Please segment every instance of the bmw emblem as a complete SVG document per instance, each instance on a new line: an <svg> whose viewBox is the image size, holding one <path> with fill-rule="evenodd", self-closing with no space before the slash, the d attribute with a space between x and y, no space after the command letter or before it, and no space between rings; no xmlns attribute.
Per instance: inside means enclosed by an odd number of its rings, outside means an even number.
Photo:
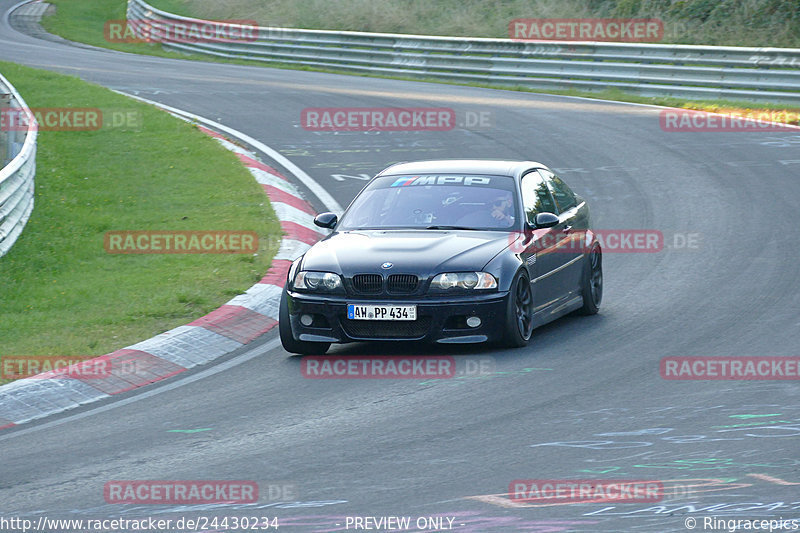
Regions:
<svg viewBox="0 0 800 533"><path fill-rule="evenodd" d="M393 263L389 262L384 262L381 266L381 268L385 269L389 269L393 267Z"/></svg>

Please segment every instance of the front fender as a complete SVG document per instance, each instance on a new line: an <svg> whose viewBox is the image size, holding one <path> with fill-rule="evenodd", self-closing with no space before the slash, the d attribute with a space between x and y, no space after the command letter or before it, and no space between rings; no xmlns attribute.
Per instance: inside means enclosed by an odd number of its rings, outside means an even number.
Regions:
<svg viewBox="0 0 800 533"><path fill-rule="evenodd" d="M531 273L529 269L518 253L514 253L508 247L489 262L483 270L488 272L496 277L498 281L498 291L503 292L510 291L513 280L520 268L525 269L530 279Z"/></svg>

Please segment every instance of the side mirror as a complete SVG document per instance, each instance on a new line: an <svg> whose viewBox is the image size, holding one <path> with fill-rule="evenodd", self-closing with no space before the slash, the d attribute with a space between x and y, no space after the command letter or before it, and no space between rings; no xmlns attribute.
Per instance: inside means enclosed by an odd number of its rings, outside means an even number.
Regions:
<svg viewBox="0 0 800 533"><path fill-rule="evenodd" d="M317 215L314 219L314 224L320 227L328 229L332 229L338 222L338 218L336 214L330 212L326 212Z"/></svg>
<svg viewBox="0 0 800 533"><path fill-rule="evenodd" d="M548 212L543 212L537 214L534 219L534 227L539 229L544 228L549 228L555 226L559 223L559 218L555 214Z"/></svg>

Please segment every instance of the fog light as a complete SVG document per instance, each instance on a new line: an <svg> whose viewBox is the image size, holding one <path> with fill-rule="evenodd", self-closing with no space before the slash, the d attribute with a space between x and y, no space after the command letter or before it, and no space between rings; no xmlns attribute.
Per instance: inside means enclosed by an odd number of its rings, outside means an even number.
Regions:
<svg viewBox="0 0 800 533"><path fill-rule="evenodd" d="M466 322L469 327L475 328L481 325L481 320L479 317L475 316L470 316L472 317L467 318Z"/></svg>
<svg viewBox="0 0 800 533"><path fill-rule="evenodd" d="M308 327L309 326L313 323L313 318L310 314L305 314L300 317L300 320L301 324Z"/></svg>

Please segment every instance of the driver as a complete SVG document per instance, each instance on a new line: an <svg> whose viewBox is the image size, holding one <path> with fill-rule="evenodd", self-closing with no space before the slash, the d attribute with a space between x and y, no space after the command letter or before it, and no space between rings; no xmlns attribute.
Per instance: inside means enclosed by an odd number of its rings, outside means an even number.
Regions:
<svg viewBox="0 0 800 533"><path fill-rule="evenodd" d="M489 201L481 202L485 209L477 209L465 214L457 220L457 225L467 226L479 228L507 228L513 226L515 219L513 215L514 211L513 206L513 197L510 192L492 191L497 194L489 195ZM471 205L481 205L477 203Z"/></svg>
<svg viewBox="0 0 800 533"><path fill-rule="evenodd" d="M513 225L514 222L513 211L512 195L508 193L503 195L499 195L494 198L491 205L491 215L494 220L498 221L501 227L505 227Z"/></svg>

